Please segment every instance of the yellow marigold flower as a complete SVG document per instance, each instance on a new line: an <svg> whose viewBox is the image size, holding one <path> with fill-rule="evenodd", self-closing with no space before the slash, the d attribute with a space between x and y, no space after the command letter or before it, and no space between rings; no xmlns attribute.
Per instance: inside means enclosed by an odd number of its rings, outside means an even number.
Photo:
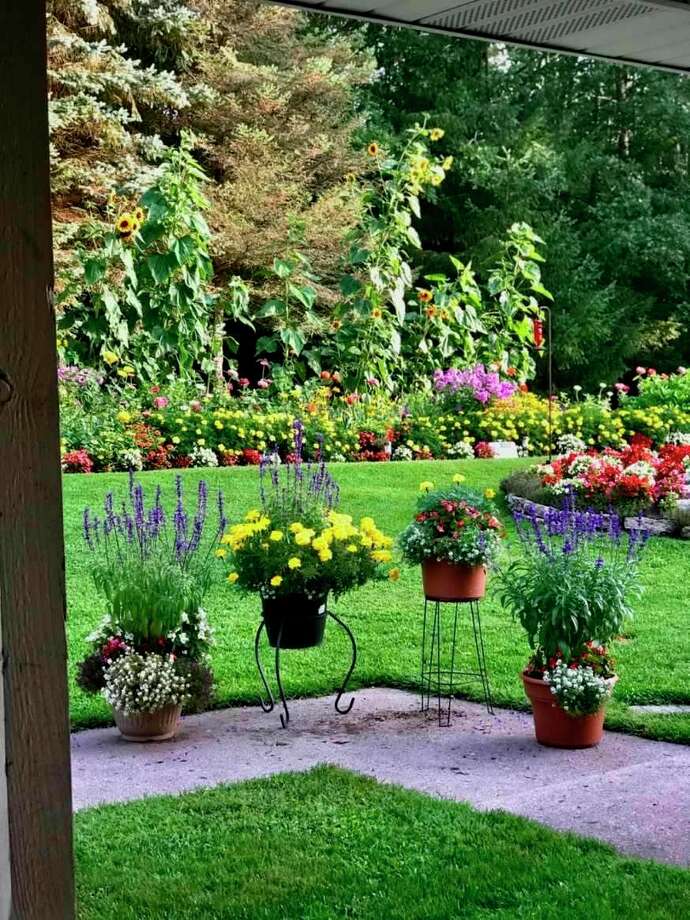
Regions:
<svg viewBox="0 0 690 920"><path fill-rule="evenodd" d="M367 532L375 529L375 523L373 518L369 517L363 517L360 521L360 528L363 532Z"/></svg>
<svg viewBox="0 0 690 920"><path fill-rule="evenodd" d="M124 424L130 422L131 418L130 414L125 410L121 410L116 416L117 420Z"/></svg>
<svg viewBox="0 0 690 920"><path fill-rule="evenodd" d="M270 535L270 540L274 542L278 542L282 541L284 535L282 531L278 530L273 530Z"/></svg>
<svg viewBox="0 0 690 920"><path fill-rule="evenodd" d="M126 365L118 370L117 373L119 377L125 378L133 376L136 373L133 367L129 365Z"/></svg>
<svg viewBox="0 0 690 920"><path fill-rule="evenodd" d="M373 157L377 157L380 151L379 143L373 142L368 145L367 150L369 156Z"/></svg>
<svg viewBox="0 0 690 920"><path fill-rule="evenodd" d="M271 578L270 582L271 586L276 587L280 586L281 585L283 580L282 576L278 575L276 575Z"/></svg>
<svg viewBox="0 0 690 920"><path fill-rule="evenodd" d="M371 554L374 561L383 563L391 561L392 557L392 553L387 550L376 550Z"/></svg>
<svg viewBox="0 0 690 920"><path fill-rule="evenodd" d="M352 544L348 544L346 548L347 552L352 553L352 554L357 553L358 549L357 545L350 543Z"/></svg>
<svg viewBox="0 0 690 920"><path fill-rule="evenodd" d="M319 558L321 562L328 562L333 558L333 554L331 550L326 548L319 552Z"/></svg>
<svg viewBox="0 0 690 920"><path fill-rule="evenodd" d="M445 131L439 127L431 129L429 136L432 141L437 141L443 138L445 134Z"/></svg>
<svg viewBox="0 0 690 920"><path fill-rule="evenodd" d="M102 353L103 360L109 365L112 365L118 362L119 359L117 354L112 351L108 350L104 350Z"/></svg>
<svg viewBox="0 0 690 920"><path fill-rule="evenodd" d="M294 522L289 526L289 530L294 534L297 534L305 529L303 524L300 522Z"/></svg>
<svg viewBox="0 0 690 920"><path fill-rule="evenodd" d="M399 580L400 576L400 568L392 568L388 573L388 577L390 581L395 581Z"/></svg>
<svg viewBox="0 0 690 920"><path fill-rule="evenodd" d="M488 488L484 490L484 495L486 499L490 500L494 499L496 495L496 491L492 488Z"/></svg>
<svg viewBox="0 0 690 920"><path fill-rule="evenodd" d="M454 156L447 156L444 160L442 165L443 169L447 171L451 169L454 161Z"/></svg>
<svg viewBox="0 0 690 920"><path fill-rule="evenodd" d="M430 481L422 481L419 486L419 491L427 493L431 491L434 487L434 483Z"/></svg>
<svg viewBox="0 0 690 920"><path fill-rule="evenodd" d="M224 534L221 539L221 544L226 545L230 544L232 542L233 538L230 534Z"/></svg>
<svg viewBox="0 0 690 920"><path fill-rule="evenodd" d="M314 535L314 531L312 530L304 529L295 534L295 543L300 546L306 546L310 544Z"/></svg>
<svg viewBox="0 0 690 920"><path fill-rule="evenodd" d="M258 520L261 516L260 512L256 509L252 509L246 514L245 518L247 521L254 522Z"/></svg>
<svg viewBox="0 0 690 920"><path fill-rule="evenodd" d="M215 424L216 429L221 430L223 430L224 426L223 423L218 420L216 420L214 424Z"/></svg>
<svg viewBox="0 0 690 920"><path fill-rule="evenodd" d="M227 554L227 550L223 548L220 548L215 551L215 556L218 558L225 558Z"/></svg>
<svg viewBox="0 0 690 920"><path fill-rule="evenodd" d="M458 474L453 475L453 482L456 484L460 484L464 482L466 478L463 474Z"/></svg>
<svg viewBox="0 0 690 920"><path fill-rule="evenodd" d="M300 568L302 564L300 558L296 557L291 557L288 561L288 568L292 569L292 570Z"/></svg>
<svg viewBox="0 0 690 920"><path fill-rule="evenodd" d="M239 576L237 572L232 572L228 575L227 580L232 584L233 584L237 582L239 578Z"/></svg>

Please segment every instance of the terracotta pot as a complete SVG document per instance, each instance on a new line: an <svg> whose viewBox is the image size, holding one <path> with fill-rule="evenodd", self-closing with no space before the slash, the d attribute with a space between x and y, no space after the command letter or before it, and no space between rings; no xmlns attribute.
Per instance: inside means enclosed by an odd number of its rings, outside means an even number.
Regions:
<svg viewBox="0 0 690 920"><path fill-rule="evenodd" d="M422 563L422 576L424 592L427 599L443 601L455 601L479 599L484 596L486 588L486 569L482 566L473 566L450 563L446 561L427 560Z"/></svg>
<svg viewBox="0 0 690 920"><path fill-rule="evenodd" d="M181 704L171 704L159 710L149 713L134 713L126 714L113 708L114 719L123 739L135 742L164 741L173 738L178 729L182 710Z"/></svg>
<svg viewBox="0 0 690 920"><path fill-rule="evenodd" d="M304 649L321 645L323 641L327 616L325 598L313 599L297 594L270 599L262 599L263 617L270 646L276 648L280 636L280 647L288 649Z"/></svg>
<svg viewBox="0 0 690 920"><path fill-rule="evenodd" d="M558 705L549 687L543 680L528 676L527 672L523 672L522 677L525 691L532 704L536 739L542 745L561 748L576 749L596 746L602 740L605 712L605 706L593 714L577 716L570 715ZM616 682L618 677L614 677L611 681Z"/></svg>

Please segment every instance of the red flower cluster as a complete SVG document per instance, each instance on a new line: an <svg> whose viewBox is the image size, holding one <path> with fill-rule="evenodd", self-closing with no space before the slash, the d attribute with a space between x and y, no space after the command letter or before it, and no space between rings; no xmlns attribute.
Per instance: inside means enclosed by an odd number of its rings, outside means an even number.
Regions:
<svg viewBox="0 0 690 920"><path fill-rule="evenodd" d="M490 459L495 456L494 451L490 444L484 441L480 441L475 444L474 449L475 456L480 459Z"/></svg>
<svg viewBox="0 0 690 920"><path fill-rule="evenodd" d="M93 470L93 461L89 455L85 450L78 450L65 453L62 458L62 467L64 472L69 473L91 473Z"/></svg>
<svg viewBox="0 0 690 920"><path fill-rule="evenodd" d="M595 503L599 499L609 503L633 501L654 504L669 495L681 495L685 486L685 460L690 457L690 446L665 445L657 452L651 450L651 440L643 435L635 435L630 444L622 450L607 449L600 453L593 450L583 453L573 452L564 457L557 459L542 469L541 479L543 485L552 487L572 485L576 493Z"/></svg>
<svg viewBox="0 0 690 920"><path fill-rule="evenodd" d="M500 522L494 515L487 511L482 511L464 500L457 500L445 499L440 501L439 506L440 510L421 511L417 514L415 520L419 523L429 524L438 535L457 539L466 527L473 527L480 530L489 530L502 531L502 526Z"/></svg>
<svg viewBox="0 0 690 920"><path fill-rule="evenodd" d="M247 465L259 465L261 461L261 452L255 449L249 448L245 448L242 452L242 460Z"/></svg>

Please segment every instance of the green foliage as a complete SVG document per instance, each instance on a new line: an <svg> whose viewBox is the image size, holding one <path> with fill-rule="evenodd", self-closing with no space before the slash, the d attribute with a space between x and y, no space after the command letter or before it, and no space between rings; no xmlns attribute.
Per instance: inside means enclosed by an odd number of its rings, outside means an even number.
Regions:
<svg viewBox="0 0 690 920"><path fill-rule="evenodd" d="M677 373L666 375L654 374L643 376L638 380L639 395L625 398L624 404L627 409L643 410L653 408L661 408L681 410L686 410L690 405L690 373L683 368Z"/></svg>
<svg viewBox="0 0 690 920"><path fill-rule="evenodd" d="M208 252L210 233L202 213L208 206L200 188L206 177L192 156L193 137L184 135L181 148L167 151L157 181L143 193L134 212L121 213L112 229L103 230L94 224L92 238L77 250L79 270L70 269L59 298L63 311L58 328L66 335L62 346L68 363L106 367L119 362L133 368L137 376L153 380L170 371L187 377L196 369L209 371L209 332L212 303L209 286L213 271Z"/></svg>

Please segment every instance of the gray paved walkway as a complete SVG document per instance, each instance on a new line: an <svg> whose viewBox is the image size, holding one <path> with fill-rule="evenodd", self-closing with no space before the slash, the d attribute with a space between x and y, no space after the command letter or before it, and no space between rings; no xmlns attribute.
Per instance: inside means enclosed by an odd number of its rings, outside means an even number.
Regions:
<svg viewBox="0 0 690 920"><path fill-rule="evenodd" d="M349 716L335 716L331 698L292 701L290 728L281 730L277 713L265 714L257 707L235 708L186 718L177 740L148 746L122 742L114 729L91 730L72 735L74 808L133 799L159 793L173 793L285 771L307 769L318 763L331 763L424 792L466 802L479 809L503 809L557 828L608 841L624 853L690 866L690 748L609 732L598 749L583 751L563 751L541 747L533 741L531 715L500 709L493 718L479 704L458 703L451 728L442 728L418 711L418 696L398 690L374 689L358 692L355 707Z"/></svg>

